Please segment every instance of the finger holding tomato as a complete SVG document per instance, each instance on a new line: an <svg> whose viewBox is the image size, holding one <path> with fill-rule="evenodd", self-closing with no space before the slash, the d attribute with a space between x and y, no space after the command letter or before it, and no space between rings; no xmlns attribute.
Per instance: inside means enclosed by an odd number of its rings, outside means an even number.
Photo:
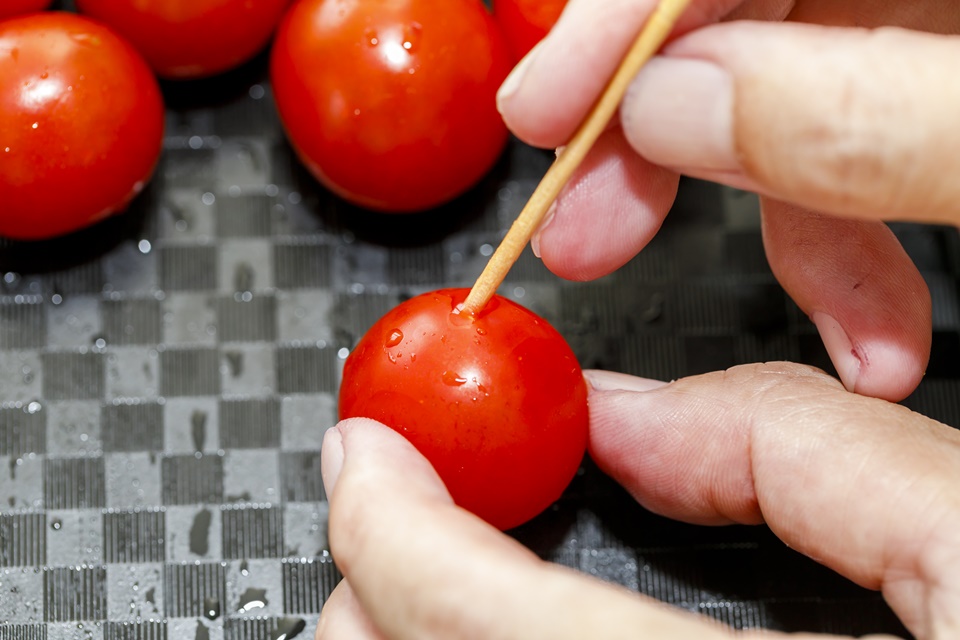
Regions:
<svg viewBox="0 0 960 640"><path fill-rule="evenodd" d="M134 44L160 76L171 79L191 79L214 75L231 69L249 60L265 47L290 0L76 0L78 10L105 23Z"/></svg>
<svg viewBox="0 0 960 640"><path fill-rule="evenodd" d="M495 22L480 0L406 0L341 3L331 0L301 0L292 7L278 29L271 57L271 80L281 120L295 150L313 175L336 194L361 206L390 213L423 210L453 199L478 182L499 157L508 135L495 104L495 93L511 68L512 57Z"/></svg>
<svg viewBox="0 0 960 640"><path fill-rule="evenodd" d="M47 238L75 231L123 210L148 182L161 153L164 124L164 107L158 84L148 65L130 44L99 23L71 13L47 12L0 21L0 235L20 239Z"/></svg>

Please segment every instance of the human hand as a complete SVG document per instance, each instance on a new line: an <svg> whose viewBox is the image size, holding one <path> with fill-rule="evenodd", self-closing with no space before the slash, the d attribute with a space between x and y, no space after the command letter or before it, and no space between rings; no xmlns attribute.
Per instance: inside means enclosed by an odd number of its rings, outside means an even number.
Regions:
<svg viewBox="0 0 960 640"><path fill-rule="evenodd" d="M960 92L952 65L960 52L960 40L931 33L960 33L960 15L947 0L843 2L823 0L695 0L676 31L680 35L639 74L622 106L620 122L604 135L564 193L534 243L546 266L561 276L584 281L611 272L635 255L656 233L673 200L680 172L761 193L764 243L772 270L799 307L815 322L842 381L850 391L900 401L916 387L927 364L931 338L931 304L924 280L881 219L960 223L960 161L954 151L960 144ZM544 148L563 145L588 109L654 4L653 0L594 1L572 0L552 32L505 83L498 100L506 122L520 138ZM863 30L835 25L899 25L910 29ZM741 18L802 21L821 25L730 21Z"/></svg>
<svg viewBox="0 0 960 640"><path fill-rule="evenodd" d="M780 363L747 366L663 384L616 374L592 371L590 452L595 461L649 509L684 521L708 524L765 522L787 544L866 587L879 589L910 631L922 640L959 637L960 627L960 474L960 432L894 404L849 393L832 378L804 366ZM630 638L716 640L735 637L731 629L538 559L515 541L455 506L432 468L401 435L370 420L353 419L328 432L322 448L324 481L330 498L330 544L345 578L324 606L316 639L543 638ZM757 630L736 637L760 636Z"/></svg>

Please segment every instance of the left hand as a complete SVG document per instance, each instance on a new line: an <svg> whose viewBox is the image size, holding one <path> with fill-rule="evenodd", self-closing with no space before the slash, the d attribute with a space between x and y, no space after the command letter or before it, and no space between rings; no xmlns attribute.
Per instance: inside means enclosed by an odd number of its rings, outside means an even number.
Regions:
<svg viewBox="0 0 960 640"><path fill-rule="evenodd" d="M906 626L920 639L960 638L960 432L894 404L850 393L824 372L788 363L739 366L728 371L687 378L665 385L619 374L587 372L590 383L590 454L600 467L629 490L644 507L670 517L701 524L766 523L784 542L865 587L879 589ZM330 500L330 546L345 577L322 610L317 639L509 638L596 639L638 637L672 640L733 638L731 629L539 559L521 545L455 505L429 463L399 434L373 421L353 418L330 430L323 443L323 476Z"/></svg>

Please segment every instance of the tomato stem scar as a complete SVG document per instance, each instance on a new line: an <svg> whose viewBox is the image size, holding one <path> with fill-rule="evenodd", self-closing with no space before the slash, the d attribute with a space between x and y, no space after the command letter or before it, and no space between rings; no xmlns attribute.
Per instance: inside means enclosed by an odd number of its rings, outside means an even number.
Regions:
<svg viewBox="0 0 960 640"><path fill-rule="evenodd" d="M463 314L474 316L488 303L544 218L547 211L616 112L632 79L664 43L691 0L661 0L647 21L601 95L570 141L558 155L473 286L463 305Z"/></svg>

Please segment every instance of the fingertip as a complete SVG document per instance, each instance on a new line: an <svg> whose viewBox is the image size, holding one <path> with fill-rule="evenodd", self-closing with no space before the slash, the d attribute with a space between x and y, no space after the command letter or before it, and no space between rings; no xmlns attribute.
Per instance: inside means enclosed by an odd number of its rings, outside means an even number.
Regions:
<svg viewBox="0 0 960 640"><path fill-rule="evenodd" d="M917 387L923 379L927 363L927 356L902 344L887 342L874 342L862 348L862 363L853 390L857 394L895 402L900 402L909 396Z"/></svg>
<svg viewBox="0 0 960 640"><path fill-rule="evenodd" d="M826 349L841 382L849 392L855 392L864 357L862 351L854 346L846 331L838 321L828 314L817 312L811 315L811 320L817 328Z"/></svg>
<svg viewBox="0 0 960 640"><path fill-rule="evenodd" d="M598 370L584 370L584 376L591 391L634 391L643 392L658 389L670 383L663 381L639 377L617 372Z"/></svg>
<svg viewBox="0 0 960 640"><path fill-rule="evenodd" d="M627 263L650 241L659 229L675 197L680 177L672 171L651 164L636 154L623 137L622 129L614 128L602 134L556 201L550 223L542 227L537 237L537 249L545 266L559 277L576 281L591 280L608 274Z"/></svg>
<svg viewBox="0 0 960 640"><path fill-rule="evenodd" d="M322 466L326 463L328 471L323 472L325 485L331 475L330 481L335 485L341 476L362 479L360 493L376 491L379 486L394 484L404 484L410 491L449 501L449 493L430 462L400 433L388 426L375 420L366 418L351 418L339 422L331 431L339 432L326 435L323 445L328 446L328 438L331 451L324 458L321 450ZM356 492L358 483L351 482L351 491Z"/></svg>
<svg viewBox="0 0 960 640"><path fill-rule="evenodd" d="M925 363L908 345L875 341L865 344L853 343L839 322L824 312L816 312L810 318L815 324L840 380L847 391L896 402L902 400L912 392L922 379Z"/></svg>
<svg viewBox="0 0 960 640"><path fill-rule="evenodd" d="M509 124L517 94L522 92L525 79L530 69L534 65L538 52L542 49L543 41L541 40L520 60L504 81L498 91L496 97L497 109Z"/></svg>
<svg viewBox="0 0 960 640"><path fill-rule="evenodd" d="M321 445L321 475L326 495L331 496L342 469L344 458L343 435L338 425L328 429L324 435Z"/></svg>

